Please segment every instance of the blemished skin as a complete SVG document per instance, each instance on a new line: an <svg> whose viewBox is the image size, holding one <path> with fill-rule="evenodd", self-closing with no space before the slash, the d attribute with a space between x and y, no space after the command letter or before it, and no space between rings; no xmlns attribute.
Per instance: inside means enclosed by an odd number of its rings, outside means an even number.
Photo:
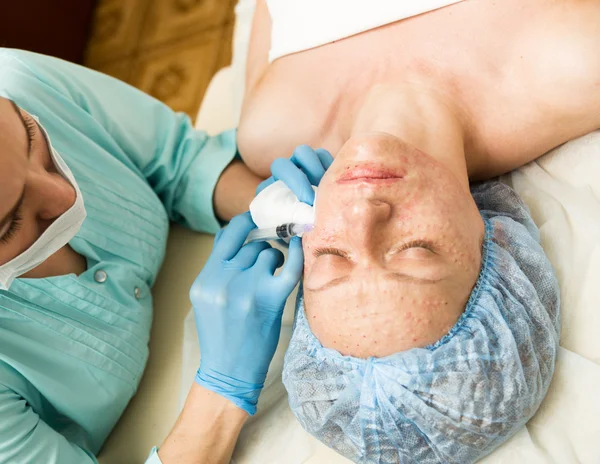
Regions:
<svg viewBox="0 0 600 464"><path fill-rule="evenodd" d="M308 320L312 330L324 346L358 357L384 356L416 346L426 346L440 339L454 324L462 312L479 272L481 257L480 251L484 228L482 219L468 189L444 165L393 137L371 134L353 140L344 146L322 180L317 203L315 229L304 237L305 266L304 297ZM355 172L356 166L369 166L367 171L358 170L358 175L385 170L387 176L396 175L401 177L363 178L340 180L347 172Z"/></svg>
<svg viewBox="0 0 600 464"><path fill-rule="evenodd" d="M563 143L600 128L600 3L592 1L508 0L502 2L469 0L269 62L271 20L264 0L258 2L248 60L246 92L238 135L241 157L256 174L267 178L272 160L290 155L298 144L327 148L336 159L322 181L317 199L315 231L305 235L305 307L312 330L324 345L355 357L382 356L414 347L424 347L440 339L462 315L480 267L483 224L468 190L469 182L488 179L522 166ZM364 169L368 175L355 183L336 182L345 169ZM404 174L398 182L376 180L386 168ZM408 275L402 280L385 276L393 271ZM414 281L422 273L437 282ZM412 248L396 253L397 247L413 242ZM332 287L331 282L341 278L348 279ZM433 249L422 246L427 240L433 243Z"/></svg>

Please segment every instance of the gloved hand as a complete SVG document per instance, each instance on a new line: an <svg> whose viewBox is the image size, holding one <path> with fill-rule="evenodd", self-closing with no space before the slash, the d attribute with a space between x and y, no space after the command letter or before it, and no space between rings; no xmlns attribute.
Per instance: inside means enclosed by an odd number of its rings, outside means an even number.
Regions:
<svg viewBox="0 0 600 464"><path fill-rule="evenodd" d="M198 384L223 396L251 415L255 414L257 401L264 384L269 366L276 350L280 335L282 317L286 301L300 279L303 271L303 254L300 238L293 238L290 244L287 262L279 275L274 277L275 270L282 266L284 261L283 254L265 242L256 242L243 246L248 234L255 226L248 212L236 217L217 235L212 252L206 265L192 286L190 297L193 305L201 352L201 364L195 379Z"/></svg>
<svg viewBox="0 0 600 464"><path fill-rule="evenodd" d="M312 185L318 186L325 172L333 162L333 156L326 150L322 149L312 150L308 145L303 145L296 148L291 158L279 158L273 161L271 168L272 177L271 177L259 184L256 193L259 193L268 186L279 180L283 181L298 198L302 202L306 203L313 207L315 195Z"/></svg>

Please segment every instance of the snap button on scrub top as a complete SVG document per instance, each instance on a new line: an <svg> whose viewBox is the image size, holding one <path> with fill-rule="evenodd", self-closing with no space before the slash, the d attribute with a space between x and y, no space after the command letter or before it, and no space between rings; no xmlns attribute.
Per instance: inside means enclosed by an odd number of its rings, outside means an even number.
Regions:
<svg viewBox="0 0 600 464"><path fill-rule="evenodd" d="M107 275L105 271L100 270L96 272L94 276L95 281L99 283L103 283L106 281L108 276Z"/></svg>
<svg viewBox="0 0 600 464"><path fill-rule="evenodd" d="M139 287L136 287L134 291L135 297L136 299L140 299L141 295L141 291Z"/></svg>

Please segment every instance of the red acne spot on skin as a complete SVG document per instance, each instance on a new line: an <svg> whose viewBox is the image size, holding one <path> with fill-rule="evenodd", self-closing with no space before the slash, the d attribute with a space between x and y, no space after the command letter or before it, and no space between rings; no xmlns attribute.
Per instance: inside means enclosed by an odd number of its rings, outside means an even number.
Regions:
<svg viewBox="0 0 600 464"><path fill-rule="evenodd" d="M415 342L417 341L417 338L413 338L412 341Z"/></svg>

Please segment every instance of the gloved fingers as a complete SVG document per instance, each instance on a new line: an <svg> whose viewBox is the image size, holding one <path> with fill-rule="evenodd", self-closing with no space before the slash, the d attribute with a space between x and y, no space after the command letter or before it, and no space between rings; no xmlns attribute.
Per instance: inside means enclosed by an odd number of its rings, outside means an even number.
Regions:
<svg viewBox="0 0 600 464"><path fill-rule="evenodd" d="M334 160L333 156L330 153L330 152L322 148L320 148L315 150L316 153L325 171L330 167Z"/></svg>
<svg viewBox="0 0 600 464"><path fill-rule="evenodd" d="M274 241L280 246L286 249L289 247L289 243L282 239L278 239Z"/></svg>
<svg viewBox="0 0 600 464"><path fill-rule="evenodd" d="M276 269L282 266L284 262L284 257L282 252L278 250L273 248L269 248L261 252L257 259L253 269L259 276L266 274L272 275L275 273Z"/></svg>
<svg viewBox="0 0 600 464"><path fill-rule="evenodd" d="M325 172L325 169L318 154L307 145L303 145L296 148L292 157L291 156L291 161L303 171L312 185L318 185Z"/></svg>
<svg viewBox="0 0 600 464"><path fill-rule="evenodd" d="M245 270L251 268L256 262L260 254L271 247L268 242L252 242L242 247L235 257L228 261L228 267Z"/></svg>
<svg viewBox="0 0 600 464"><path fill-rule="evenodd" d="M235 217L230 221L229 225L225 228L220 236L218 241L215 245L211 256L219 260L231 260L241 249L250 231L256 227L248 211Z"/></svg>
<svg viewBox="0 0 600 464"><path fill-rule="evenodd" d="M277 180L282 180L291 191L297 196L299 200L312 206L314 202L314 191L306 174L295 165L290 159L278 158L271 164L271 170L273 177Z"/></svg>
<svg viewBox="0 0 600 464"><path fill-rule="evenodd" d="M266 188L272 184L276 181L274 177L269 177L269 178L259 184L256 190L256 196Z"/></svg>
<svg viewBox="0 0 600 464"><path fill-rule="evenodd" d="M219 230L216 235L213 244L213 251L219 241L225 229L223 228Z"/></svg>
<svg viewBox="0 0 600 464"><path fill-rule="evenodd" d="M289 245L287 260L280 274L275 277L277 291L281 292L279 296L287 298L301 279L304 267L304 256L301 239L298 237L293 237Z"/></svg>

